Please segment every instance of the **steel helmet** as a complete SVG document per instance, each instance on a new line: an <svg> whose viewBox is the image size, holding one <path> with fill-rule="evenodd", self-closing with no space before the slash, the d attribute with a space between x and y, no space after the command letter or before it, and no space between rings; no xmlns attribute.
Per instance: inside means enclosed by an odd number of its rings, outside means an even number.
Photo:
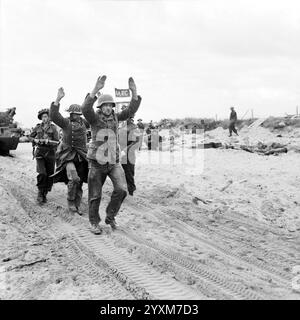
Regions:
<svg viewBox="0 0 300 320"><path fill-rule="evenodd" d="M102 94L104 95L100 95L97 102L97 108L101 108L101 106L105 103L111 103L115 106L116 105L114 99L111 95L107 94Z"/></svg>
<svg viewBox="0 0 300 320"><path fill-rule="evenodd" d="M38 119L41 120L42 119L42 115L46 113L46 115L47 113L49 117L49 109L48 108L45 108L41 109L38 113Z"/></svg>
<svg viewBox="0 0 300 320"><path fill-rule="evenodd" d="M81 106L77 104L74 104L70 105L68 109L66 111L70 113L70 114L73 113L81 115L82 114L81 107Z"/></svg>

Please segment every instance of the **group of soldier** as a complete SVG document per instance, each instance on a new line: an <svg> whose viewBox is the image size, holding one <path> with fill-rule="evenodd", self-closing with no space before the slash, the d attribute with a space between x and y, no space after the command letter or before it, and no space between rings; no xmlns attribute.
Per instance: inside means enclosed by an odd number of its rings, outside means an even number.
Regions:
<svg viewBox="0 0 300 320"><path fill-rule="evenodd" d="M133 118L141 103L141 97L137 95L136 83L130 77L128 83L132 96L129 106L120 112L115 111L116 103L111 95L99 93L105 84L106 76L100 76L91 92L86 97L82 105L73 104L66 110L70 115L66 118L60 114L60 102L65 95L63 88L59 88L56 100L51 103L50 109L43 109L38 112L38 118L42 121L32 131L30 137L33 143L37 169L37 183L38 191L37 200L39 204L47 203L47 193L51 191L54 182L64 182L67 186L67 194L68 208L70 212L81 214L80 206L83 192L82 187L83 183L88 183L88 205L90 229L94 234L101 234L99 209L102 193L102 188L108 175L113 184L113 190L110 201L107 206L105 222L113 229L117 228L115 218L128 192L132 196L136 188L134 180L135 162L135 151L140 144L139 132L133 122ZM91 130L91 140L87 146L87 129ZM62 134L61 140L55 124L61 128ZM127 189L124 185L124 172L126 177ZM119 130L119 122L125 123ZM96 111L92 108L96 101Z"/></svg>

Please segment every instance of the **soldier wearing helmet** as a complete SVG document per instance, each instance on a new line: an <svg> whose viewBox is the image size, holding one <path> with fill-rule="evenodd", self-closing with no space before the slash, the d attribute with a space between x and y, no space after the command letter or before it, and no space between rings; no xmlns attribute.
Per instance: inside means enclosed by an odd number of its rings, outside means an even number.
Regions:
<svg viewBox="0 0 300 320"><path fill-rule="evenodd" d="M59 111L60 101L65 95L63 88L59 88L56 101L51 104L50 110L50 114L52 121L62 129L62 140L58 148L56 156L57 160L57 166L55 174L53 175L54 183L59 182L64 182L68 187L67 199L69 211L72 213L76 212L81 215L80 207L82 196L82 188L83 182L87 182L88 169L88 165L86 156L87 152L87 137L86 133L88 125L86 121L81 116L81 109L80 105L74 104L70 105L66 111L71 115L67 118L64 118Z"/></svg>
<svg viewBox="0 0 300 320"><path fill-rule="evenodd" d="M91 231L96 234L101 234L102 230L99 226L100 221L99 208L101 199L102 187L107 176L112 180L114 189L109 203L106 209L106 216L105 223L115 229L117 225L115 219L121 205L127 194L125 184L124 174L119 159L118 126L118 122L122 121L126 121L129 117L134 115L138 109L141 102L141 97L137 95L136 86L133 79L129 77L129 88L132 93L132 99L129 106L125 109L118 113L114 112L115 102L112 96L107 94L100 95L98 100L96 96L105 85L106 75L98 78L95 86L91 93L87 95L82 107L83 115L90 124L92 137L89 147L87 157L89 161L88 191L89 213L89 219L91 226ZM93 106L97 100L97 112L94 111Z"/></svg>
<svg viewBox="0 0 300 320"><path fill-rule="evenodd" d="M47 200L46 196L48 192L52 190L53 181L50 176L54 173L55 163L55 153L56 149L59 139L58 131L55 125L50 121L49 114L49 109L41 109L38 113L38 119L42 121L41 123L37 124L30 134L30 140L32 141L34 149L33 155L36 160L37 182L38 191L37 202L40 204L45 203Z"/></svg>

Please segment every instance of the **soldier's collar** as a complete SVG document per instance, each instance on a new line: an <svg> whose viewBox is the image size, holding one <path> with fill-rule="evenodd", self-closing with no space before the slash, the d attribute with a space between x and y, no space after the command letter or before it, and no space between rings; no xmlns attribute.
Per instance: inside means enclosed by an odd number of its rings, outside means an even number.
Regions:
<svg viewBox="0 0 300 320"><path fill-rule="evenodd" d="M82 123L82 118L81 117L77 119L73 119L69 118L69 119L71 122L75 122Z"/></svg>
<svg viewBox="0 0 300 320"><path fill-rule="evenodd" d="M111 120L115 118L115 115L113 109L112 112L109 116L104 115L102 112L103 111L100 111L98 112L102 119L109 120Z"/></svg>
<svg viewBox="0 0 300 320"><path fill-rule="evenodd" d="M45 123L41 122L41 126L45 127L46 128L50 126L51 124L51 122L49 121Z"/></svg>

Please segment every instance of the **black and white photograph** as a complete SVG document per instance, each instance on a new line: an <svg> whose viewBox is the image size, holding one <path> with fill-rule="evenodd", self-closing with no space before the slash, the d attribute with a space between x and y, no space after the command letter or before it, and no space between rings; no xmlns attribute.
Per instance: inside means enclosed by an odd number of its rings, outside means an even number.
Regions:
<svg viewBox="0 0 300 320"><path fill-rule="evenodd" d="M0 300L71 300L96 302L96 318L124 318L176 315L182 318L201 315L201 302L211 300L300 300L300 2L294 0L44 0L0 0Z"/></svg>

